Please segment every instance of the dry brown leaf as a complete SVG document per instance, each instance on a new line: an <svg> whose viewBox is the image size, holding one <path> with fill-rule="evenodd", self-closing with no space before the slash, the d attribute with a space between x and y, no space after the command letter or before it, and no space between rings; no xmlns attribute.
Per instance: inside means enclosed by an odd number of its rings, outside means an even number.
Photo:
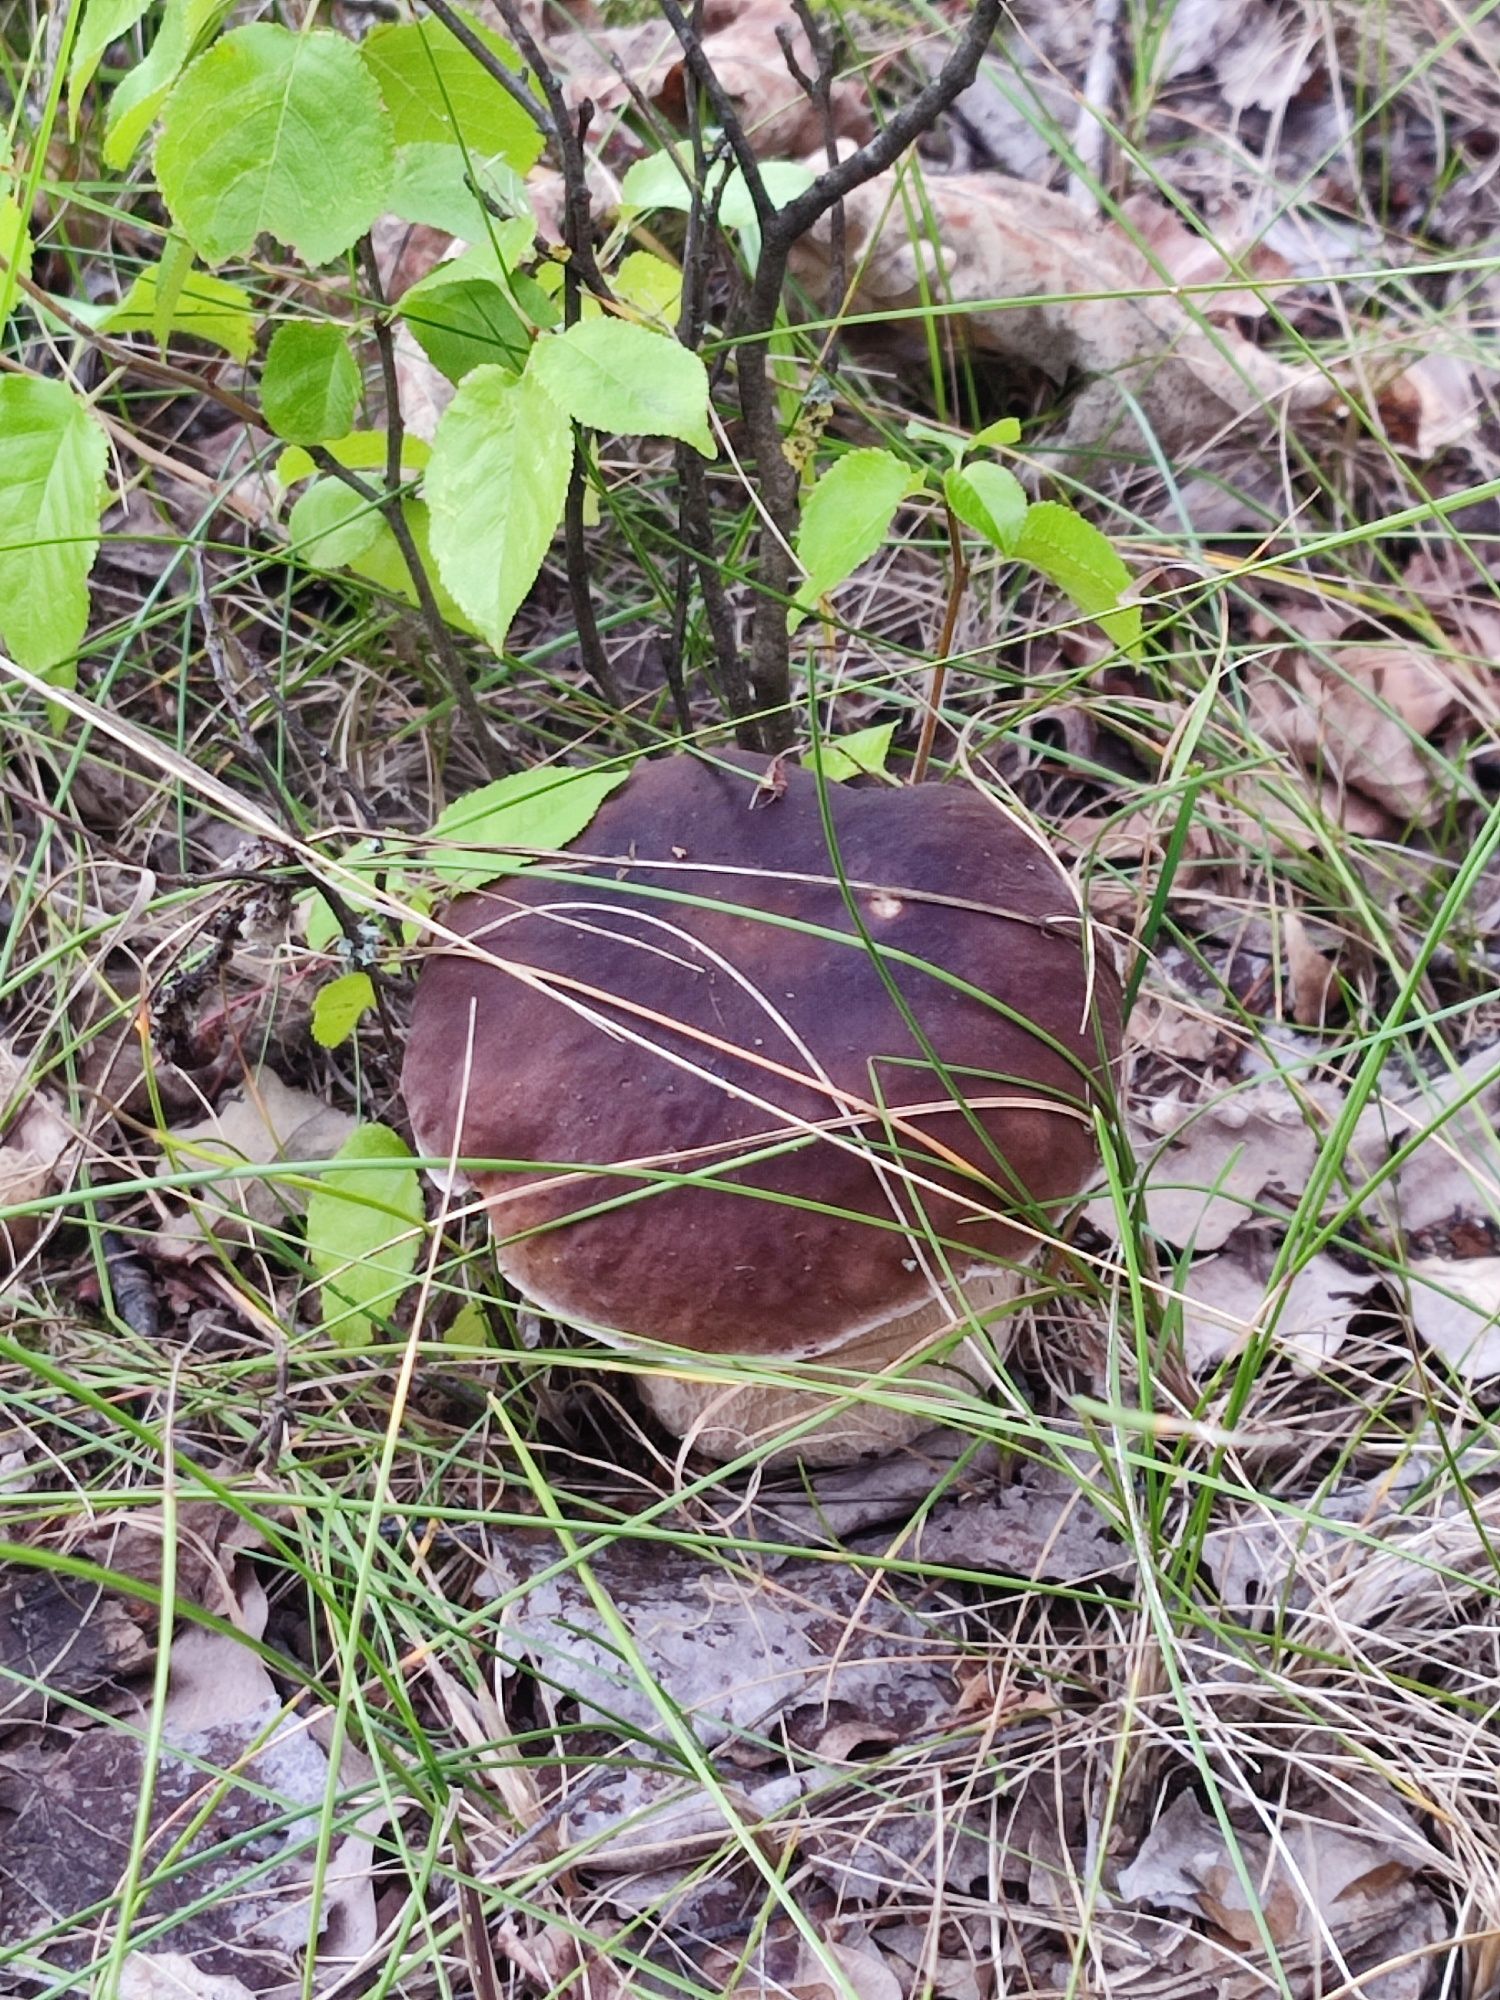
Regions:
<svg viewBox="0 0 1500 2000"><path fill-rule="evenodd" d="M1442 755L1456 750L1464 732L1466 711L1457 682L1439 656L1415 646L1341 645L1327 660L1296 654L1279 674L1257 674L1250 683L1252 703L1266 740L1291 752L1309 773L1333 786L1340 817L1347 826L1360 799L1399 824L1429 825L1442 814L1450 784L1442 770Z"/></svg>
<svg viewBox="0 0 1500 2000"><path fill-rule="evenodd" d="M1482 1246L1500 1231L1500 1051L1492 1046L1469 1056L1457 1070L1388 1097L1382 1102L1392 1140L1405 1147L1417 1134L1426 1135L1396 1175L1395 1220L1407 1234L1432 1230L1467 1234Z"/></svg>
<svg viewBox="0 0 1500 2000"><path fill-rule="evenodd" d="M1183 1915L1205 1926L1209 1937L1260 1958L1262 1922L1279 1953L1307 1953L1324 1973L1321 1988L1343 1983L1346 1968L1382 1963L1385 1941L1414 1917L1434 1919L1433 1941L1447 1933L1443 1914L1416 1874L1426 1858L1424 1844L1393 1798L1368 1830L1343 1824L1331 1805L1326 1815L1285 1812L1278 1816L1274 1839L1256 1822L1237 1830L1237 1847L1254 1894L1252 1902L1218 1823L1188 1790L1183 1790L1150 1829L1135 1858L1119 1871L1119 1893L1134 1904ZM1380 1977L1360 1983L1359 1992L1373 2000L1409 1990ZM1307 1991L1305 1973L1296 1990Z"/></svg>
<svg viewBox="0 0 1500 2000"><path fill-rule="evenodd" d="M1300 1025L1318 1028L1325 1023L1338 991L1337 964L1318 950L1312 942L1306 923L1297 911L1286 911L1282 920L1286 956L1291 1019Z"/></svg>
<svg viewBox="0 0 1500 2000"><path fill-rule="evenodd" d="M241 1980L254 1994L298 1991L299 1957L308 1937L314 1832L328 1791L328 1759L300 1717L288 1714L264 1663L246 1642L223 1632L187 1626L174 1638L160 1758L152 1789L152 1856L194 1831L184 1850L194 1865L153 1885L140 1910L143 1919L172 1919L161 1941L208 1979ZM49 1935L48 1961L73 1969L94 1957L97 1924L84 1913L116 1896L141 1793L145 1739L140 1731L102 1724L67 1735L54 1731L18 1740L0 1756L0 1847L5 1854L6 1894L0 1901L0 1946L16 1946L78 1913L78 1926ZM335 1842L319 1916L320 1954L328 1964L368 1951L376 1936L370 1840L360 1831Z"/></svg>
<svg viewBox="0 0 1500 2000"><path fill-rule="evenodd" d="M1146 1177L1146 1210L1151 1229L1166 1242L1203 1253L1221 1248L1235 1229L1281 1202L1289 1206L1305 1184L1320 1143L1301 1103L1280 1076L1269 1074L1197 1106L1173 1096L1160 1098L1149 1108L1155 1131L1137 1126L1132 1137ZM1111 1203L1097 1199L1086 1212L1094 1225L1113 1235L1116 1221Z"/></svg>
<svg viewBox="0 0 1500 2000"><path fill-rule="evenodd" d="M216 1501L188 1500L176 1507L174 1587L178 1597L235 1624L244 1624L242 1579L236 1573L240 1558L262 1542L255 1524ZM166 1526L160 1506L149 1506L95 1517L71 1544L70 1553L124 1577L134 1578L158 1592L162 1589ZM157 1608L146 1599L127 1595L126 1601L134 1616L154 1626Z"/></svg>
<svg viewBox="0 0 1500 2000"><path fill-rule="evenodd" d="M1274 1319L1274 1338L1301 1372L1316 1372L1340 1350L1350 1320L1370 1294L1373 1281L1353 1274L1323 1252L1299 1269L1276 1301L1270 1297L1267 1281L1274 1261L1274 1247L1264 1230L1238 1230L1217 1255L1196 1258L1179 1284L1183 1297L1183 1344L1188 1367L1196 1373L1238 1353L1252 1335Z"/></svg>
<svg viewBox="0 0 1500 2000"><path fill-rule="evenodd" d="M1195 303L1206 318L1215 322L1262 317L1268 309L1265 297L1239 283L1231 266L1243 254L1254 259L1254 275L1281 276L1285 268L1280 259L1267 257L1256 249L1256 232L1246 225L1236 230L1225 217L1218 218L1211 236L1189 228L1179 212L1150 188L1133 193L1120 207L1124 219L1144 247L1164 269L1170 282L1186 287L1221 286L1226 288L1200 296Z"/></svg>
<svg viewBox="0 0 1500 2000"><path fill-rule="evenodd" d="M47 1716L52 1698L86 1696L149 1665L155 1651L123 1604L90 1584L44 1571L0 1568L0 1737L26 1722ZM57 1702L58 1716L67 1714L67 1703Z"/></svg>
<svg viewBox="0 0 1500 2000"><path fill-rule="evenodd" d="M699 1976L710 1982L734 1981L718 1986L728 2000L840 2000L842 1989L812 1946L800 1937L775 1935L754 1952L748 1974L742 1965L740 1953L732 1946L715 1948L703 1959ZM822 1941L822 1954L836 1966L847 1990L859 2000L902 2000L902 1984L872 1943L851 1944Z"/></svg>
<svg viewBox="0 0 1500 2000"><path fill-rule="evenodd" d="M39 1235L40 1218L6 1213L56 1191L65 1182L75 1139L51 1093L31 1083L31 1069L9 1041L0 1040L0 1270L23 1255Z"/></svg>
<svg viewBox="0 0 1500 2000"><path fill-rule="evenodd" d="M123 1965L118 1991L118 2000L256 2000L252 1990L236 1977L211 1975L182 1952L154 1953L131 1952Z"/></svg>
<svg viewBox="0 0 1500 2000"><path fill-rule="evenodd" d="M1446 1358L1469 1381L1488 1380L1500 1374L1500 1257L1413 1259L1406 1268L1412 1321L1423 1342Z"/></svg>
<svg viewBox="0 0 1500 2000"><path fill-rule="evenodd" d="M260 1068L209 1117L175 1128L165 1136L162 1171L201 1169L225 1162L267 1167L278 1160L313 1161L332 1158L357 1123L352 1115L333 1108L310 1093L288 1086L269 1068ZM163 1226L152 1240L161 1255L187 1257L198 1253L214 1236L226 1241L252 1241L255 1226L275 1223L305 1206L305 1195L282 1179L263 1176L242 1179L232 1177L195 1189L190 1200L190 1213Z"/></svg>
<svg viewBox="0 0 1500 2000"><path fill-rule="evenodd" d="M805 75L817 69L803 29L788 0L711 0L703 15L702 48L758 156L768 159L799 157L823 148L824 115L793 77L777 36L783 30ZM687 72L678 40L668 24L656 19L638 25L546 35L547 54L563 78L565 96L575 107L588 98L600 114L625 111L632 102L626 76L646 100L680 127L687 122ZM834 82L831 112L836 136L861 145L873 130L863 88L848 81Z"/></svg>
<svg viewBox="0 0 1500 2000"><path fill-rule="evenodd" d="M1483 406L1471 367L1453 355L1429 351L1378 390L1376 408L1393 445L1419 460L1428 459L1472 434L1478 428Z"/></svg>
<svg viewBox="0 0 1500 2000"><path fill-rule="evenodd" d="M1177 458L1246 423L1259 438L1267 409L1282 416L1326 402L1326 382L1293 372L1228 329L1206 331L1175 297L1162 295L1162 281L1121 229L1095 224L1063 195L1000 175L929 176L903 195L893 172L857 189L844 204L854 312L924 314L933 297L971 310L943 322L969 350L1036 368L1057 383L1074 372L1094 378L1071 412L1064 445L1076 454L1108 435L1114 445L1143 442L1119 392L1127 388L1163 450ZM795 272L813 297L822 297L828 273L829 227L825 222L797 246ZM930 209L928 235L908 216L908 204L919 218Z"/></svg>

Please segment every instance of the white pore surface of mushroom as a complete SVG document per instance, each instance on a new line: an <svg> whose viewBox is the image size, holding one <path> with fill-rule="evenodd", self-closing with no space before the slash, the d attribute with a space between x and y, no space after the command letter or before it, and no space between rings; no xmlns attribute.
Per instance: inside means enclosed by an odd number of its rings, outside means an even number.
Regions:
<svg viewBox="0 0 1500 2000"><path fill-rule="evenodd" d="M893 1446L936 1422L941 1384L984 1382L983 1343L963 1344L986 1321L991 1352L1004 1352L1007 1301L1097 1166L1093 1121L1119 1053L1119 987L1106 955L1093 948L1069 882L1040 839L970 784L824 789L808 771L723 751L642 762L558 863L458 898L443 920L464 942L435 949L420 976L402 1082L416 1141L428 1157L468 1161L508 1280L543 1312L621 1346L772 1365L796 1386L696 1378L681 1359L641 1373L642 1392L664 1425L719 1459L751 1448L828 1463ZM789 1444L785 1433L813 1414L822 1421ZM906 1410L893 1368L913 1386Z"/></svg>

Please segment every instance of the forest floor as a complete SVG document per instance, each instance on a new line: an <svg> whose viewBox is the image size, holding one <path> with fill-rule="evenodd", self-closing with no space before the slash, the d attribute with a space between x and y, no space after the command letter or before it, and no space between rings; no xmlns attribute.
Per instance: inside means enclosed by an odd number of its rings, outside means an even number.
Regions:
<svg viewBox="0 0 1500 2000"><path fill-rule="evenodd" d="M288 468L220 393L250 389L259 362L174 334L164 375L147 318L88 343L158 245L139 184L100 165L96 97L144 55L159 14L127 10L73 136L47 153L30 281L78 324L25 302L0 337L0 371L79 380L110 432L109 502L75 686L0 670L0 1994L137 2000L525 1994L1395 2000L1500 1994L1500 360L1500 17L1491 0L1016 0L975 82L900 167L848 201L846 308L818 316L833 239L815 234L793 267L808 297L779 351L808 452L1022 422L1010 465L1091 519L1127 564L1146 639L1134 658L1042 575L986 549L956 595L941 509L914 501L793 647L799 743L879 728L890 779L909 772L945 606L955 612L934 771L1019 800L1045 830L1127 963L1127 1047L1114 1159L1007 1338L965 1349L972 1388L916 1447L833 1472L710 1463L661 1433L632 1387L642 1366L507 1303L481 1215L446 1215L365 1346L330 1341L303 1222L310 1186L357 1125L406 1130L397 1082L414 953L375 931L382 1001L341 1038L316 1011L349 950L309 922L309 893L376 836L417 835L492 773L400 592L288 548ZM701 603L678 597L672 453L624 441L603 448L588 551L604 647L637 747L727 740ZM621 178L683 98L681 51L655 8L538 5L527 16L588 125L594 206L621 246L674 257L673 217L615 220ZM512 766L586 765L622 749L585 664L559 540L499 655L460 628L453 638L492 736ZM841 6L834 136L864 137L942 61L967 8ZM714 0L703 43L766 160L817 154L824 129L781 56L782 0ZM750 615L739 552L756 526L726 355L709 327L723 448L710 474L734 618ZM16 160L58 52L21 5L0 30ZM277 311L345 313L344 272L315 282L267 249L231 275ZM389 215L372 234L390 298L432 272L452 238ZM408 435L429 442L453 386L406 332L395 376ZM682 603L687 718L664 673ZM559 207L545 161L529 182L544 235Z"/></svg>

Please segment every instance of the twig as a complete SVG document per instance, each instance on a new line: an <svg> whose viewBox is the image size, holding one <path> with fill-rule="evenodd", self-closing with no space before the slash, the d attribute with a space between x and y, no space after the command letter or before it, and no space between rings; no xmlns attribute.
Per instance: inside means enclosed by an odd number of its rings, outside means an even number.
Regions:
<svg viewBox="0 0 1500 2000"><path fill-rule="evenodd" d="M1003 0L976 0L966 30L942 67L910 103L895 113L873 139L820 176L806 191L763 217L760 259L736 329L740 400L759 475L762 502L769 524L758 539L757 572L760 595L754 611L749 671L754 700L764 713L763 732L768 749L789 748L794 734L786 608L791 592L792 547L798 519L798 479L784 452L775 399L768 373L768 339L780 310L792 248L837 202L884 170L971 84L1000 17ZM673 0L660 0L664 13L681 15Z"/></svg>
<svg viewBox="0 0 1500 2000"><path fill-rule="evenodd" d="M579 109L576 127L570 115L561 86L526 25L515 0L493 0L496 7L543 94L551 117L542 129L551 131L564 181L564 241L580 277L598 297L608 300L613 296L598 267L592 241L591 203L583 141L594 107L588 100Z"/></svg>
<svg viewBox="0 0 1500 2000"><path fill-rule="evenodd" d="M821 114L826 159L830 168L838 164L838 141L834 109L835 53L833 39L813 16L809 0L792 0L792 8L817 62L815 75L809 78L798 61L790 30L783 25L777 29L777 38L790 74ZM841 198L834 204L830 217L829 278L826 296L826 314L832 324L824 353L824 368L832 367L832 351L837 339L837 323L844 309L847 255L844 205Z"/></svg>
<svg viewBox="0 0 1500 2000"><path fill-rule="evenodd" d="M925 695L925 709L910 776L911 785L921 784L926 775L936 735L958 616L969 575L958 522L951 508L945 507L951 562L950 585L941 629Z"/></svg>

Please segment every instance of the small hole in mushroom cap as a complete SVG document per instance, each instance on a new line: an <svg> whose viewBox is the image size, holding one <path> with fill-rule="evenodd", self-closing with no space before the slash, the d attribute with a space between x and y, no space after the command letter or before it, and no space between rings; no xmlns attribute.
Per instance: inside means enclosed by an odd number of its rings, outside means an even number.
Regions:
<svg viewBox="0 0 1500 2000"><path fill-rule="evenodd" d="M869 907L871 915L880 920L892 920L901 914L903 907L901 900L888 892L881 891L873 895L870 900Z"/></svg>

